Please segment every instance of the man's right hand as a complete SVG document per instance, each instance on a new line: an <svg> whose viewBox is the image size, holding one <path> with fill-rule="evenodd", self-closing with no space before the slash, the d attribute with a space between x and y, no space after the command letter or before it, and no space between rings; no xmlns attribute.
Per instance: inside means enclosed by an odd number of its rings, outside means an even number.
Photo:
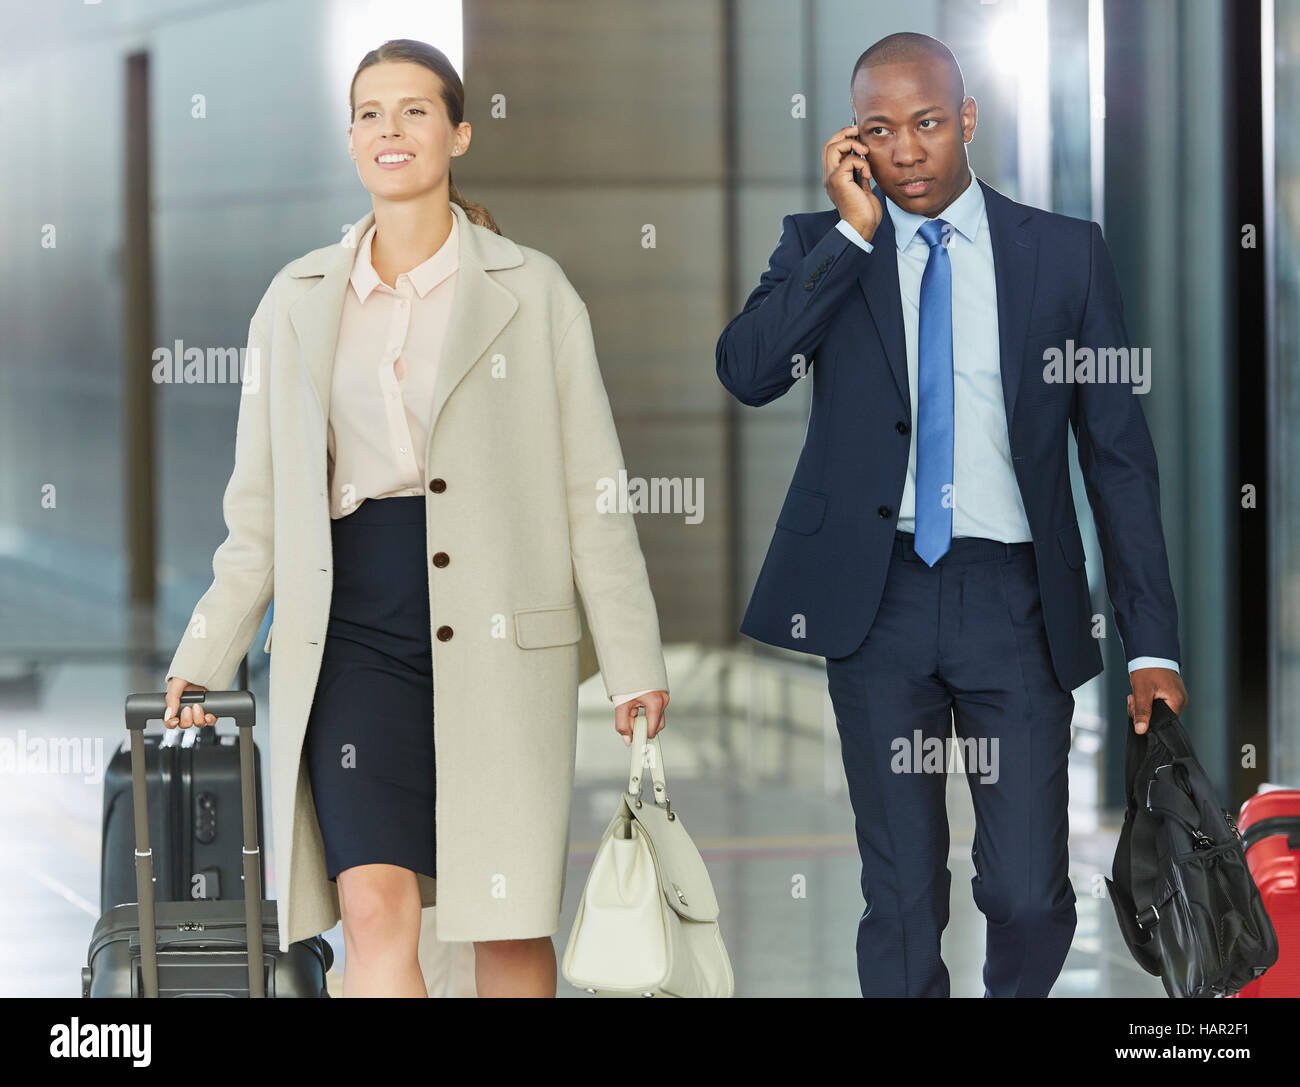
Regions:
<svg viewBox="0 0 1300 1087"><path fill-rule="evenodd" d="M883 207L870 188L871 172L869 162L865 157L868 149L857 137L857 126L847 126L836 133L826 143L823 148L824 188L842 218L870 242L882 219ZM853 172L856 168L860 173L860 183L854 181Z"/></svg>
<svg viewBox="0 0 1300 1087"><path fill-rule="evenodd" d="M182 692L195 690L206 691L205 687L191 683L179 677L174 677L168 681L165 696L165 711L163 717L164 725L169 728L177 727L176 709L180 704ZM188 704L180 708L179 727L188 728L194 725L215 725L216 716L204 712L201 704Z"/></svg>

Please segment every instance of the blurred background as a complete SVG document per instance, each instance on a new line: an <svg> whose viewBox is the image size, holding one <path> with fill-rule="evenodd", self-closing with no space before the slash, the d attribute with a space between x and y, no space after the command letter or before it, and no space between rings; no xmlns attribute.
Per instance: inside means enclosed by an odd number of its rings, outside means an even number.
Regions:
<svg viewBox="0 0 1300 1087"><path fill-rule="evenodd" d="M0 477L0 995L75 995L99 901L104 769L121 740L124 695L158 689L225 532L219 501L233 461L237 385L156 383L150 359L156 346L242 347L252 311L279 267L338 236L371 207L346 151L347 87L360 57L389 37L418 37L442 48L463 75L474 144L453 174L461 194L490 208L505 235L554 256L587 303L630 475L701 481L704 518L645 513L636 519L660 613L673 695L663 746L670 790L715 879L739 995L858 995L853 942L862 905L852 821L821 659L761 647L736 633L804 437L809 393L802 385L760 410L731 401L714 374L714 343L764 270L786 213L827 208L818 150L850 117L848 78L858 54L883 35L907 29L938 36L955 52L980 113L968 154L975 174L1012 199L1101 223L1121 280L1130 336L1152 349L1154 381L1143 405L1159 454L1165 532L1180 610L1188 729L1225 805L1234 809L1266 782L1300 787L1300 481L1300 281L1299 0L658 0L410 0L63 0L37 5L5 1L0 77ZM1127 674L1076 461L1074 487L1098 612L1106 616L1105 673L1075 692L1071 858L1080 925L1056 995L1163 995L1127 954L1099 881L1110 869L1121 805ZM569 881L556 946L561 953L593 851L617 798L627 761L597 676L584 682ZM981 995L984 924L970 897L970 792L961 776L949 783L954 907L943 943L954 995ZM464 950L429 940L430 987L470 993ZM266 705L268 615L249 652L248 683L273 729L275 707ZM267 841L269 892L275 893L275 841Z"/></svg>

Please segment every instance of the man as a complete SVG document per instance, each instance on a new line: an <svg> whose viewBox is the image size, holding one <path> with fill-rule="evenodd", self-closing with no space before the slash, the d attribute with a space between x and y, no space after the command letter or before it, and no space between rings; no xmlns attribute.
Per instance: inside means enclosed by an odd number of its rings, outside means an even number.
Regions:
<svg viewBox="0 0 1300 1087"><path fill-rule="evenodd" d="M948 831L944 799L946 759L922 759L954 731L966 750L991 755L991 766L967 767L976 816L974 893L987 924L985 995L1046 996L1061 970L1077 921L1068 871L1067 763L1074 688L1102 671L1068 469L1067 426L1074 429L1117 625L1129 664L1135 729L1144 732L1155 696L1178 712L1187 700L1178 665L1177 618L1160 521L1156 457L1135 389L1141 355L1128 348L1116 276L1098 224L1019 205L972 176L965 153L977 120L956 59L937 39L911 33L886 36L860 56L849 83L855 122L823 146L824 184L836 210L787 216L768 271L716 345L721 382L745 405L764 405L810 375L813 401L804 445L741 630L759 641L824 656L857 830L865 904L856 944L863 995L949 995L949 979L939 949L949 910Z"/></svg>

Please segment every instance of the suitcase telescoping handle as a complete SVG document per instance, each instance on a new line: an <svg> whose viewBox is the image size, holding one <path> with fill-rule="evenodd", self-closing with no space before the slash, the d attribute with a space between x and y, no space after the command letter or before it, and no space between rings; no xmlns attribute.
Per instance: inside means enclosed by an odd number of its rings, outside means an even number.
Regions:
<svg viewBox="0 0 1300 1087"><path fill-rule="evenodd" d="M255 781L252 730L255 720L255 700L250 690L227 691L186 691L181 694L180 705L199 704L216 717L233 717L238 727L239 742L243 839L243 867L250 998L265 998L265 978L263 970L262 902L256 820ZM130 733L135 832L135 860L143 984L145 998L158 997L158 978L152 854L149 837L143 732L149 720L162 721L166 706L165 694L128 694L125 710L126 726Z"/></svg>

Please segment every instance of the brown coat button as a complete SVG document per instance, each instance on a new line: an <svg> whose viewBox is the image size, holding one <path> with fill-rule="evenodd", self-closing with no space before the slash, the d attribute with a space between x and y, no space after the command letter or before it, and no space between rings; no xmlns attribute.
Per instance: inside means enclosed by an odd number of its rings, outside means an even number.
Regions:
<svg viewBox="0 0 1300 1087"><path fill-rule="evenodd" d="M436 633L439 640L445 642L450 640L453 635L453 629L449 626L444 625L438 628Z"/></svg>
<svg viewBox="0 0 1300 1087"><path fill-rule="evenodd" d="M449 556L443 552L439 552L434 555L432 560L434 565L439 568L446 567L449 562Z"/></svg>
<svg viewBox="0 0 1300 1087"><path fill-rule="evenodd" d="M441 478L434 478L429 483L429 489L435 493L441 493L445 491L446 487L445 481Z"/></svg>

